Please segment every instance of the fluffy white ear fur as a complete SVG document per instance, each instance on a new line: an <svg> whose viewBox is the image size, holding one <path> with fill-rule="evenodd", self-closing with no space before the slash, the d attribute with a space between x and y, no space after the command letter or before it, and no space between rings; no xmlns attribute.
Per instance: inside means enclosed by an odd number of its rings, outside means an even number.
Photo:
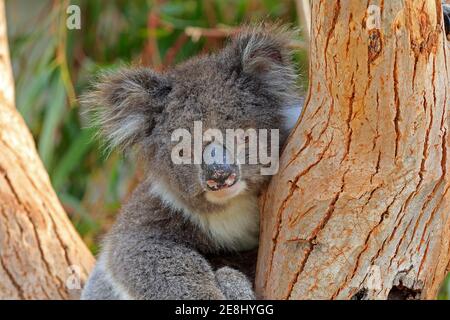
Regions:
<svg viewBox="0 0 450 320"><path fill-rule="evenodd" d="M97 80L93 85L92 89L81 97L80 101L90 115L92 120L92 124L100 127L100 132L104 137L107 143L107 151L117 147L122 149L126 149L139 142L147 132L151 131L151 124L156 114L160 112L171 86L170 81L163 75L157 73L149 69L141 67L139 68L124 69L113 72L107 72L99 76Z"/></svg>

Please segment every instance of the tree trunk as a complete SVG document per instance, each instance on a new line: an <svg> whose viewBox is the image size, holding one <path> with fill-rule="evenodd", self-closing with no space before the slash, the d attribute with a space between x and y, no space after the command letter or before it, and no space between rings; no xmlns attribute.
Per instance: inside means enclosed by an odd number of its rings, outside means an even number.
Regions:
<svg viewBox="0 0 450 320"><path fill-rule="evenodd" d="M281 157L280 170L262 199L262 229L256 284L260 296L273 299L407 299L412 298L431 299L436 297L439 287L449 269L450 254L449 129L449 92L448 50L444 38L440 0L388 1L358 1L312 0L312 20L310 89L304 112Z"/></svg>
<svg viewBox="0 0 450 320"><path fill-rule="evenodd" d="M82 284L93 265L94 259L72 226L51 186L48 176L37 154L33 139L22 118L14 107L14 84L9 59L4 2L0 0L0 200L0 299L59 299L76 298L80 291L78 280Z"/></svg>

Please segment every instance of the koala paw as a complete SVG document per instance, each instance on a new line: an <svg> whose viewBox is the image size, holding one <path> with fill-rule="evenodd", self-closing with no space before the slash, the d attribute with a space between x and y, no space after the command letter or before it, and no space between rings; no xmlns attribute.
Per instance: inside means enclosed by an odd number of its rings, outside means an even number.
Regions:
<svg viewBox="0 0 450 320"><path fill-rule="evenodd" d="M224 294L227 299L234 300L251 300L255 299L255 295L253 291L252 285L245 275L239 271L228 267L222 267L215 272L215 276L220 288Z"/></svg>

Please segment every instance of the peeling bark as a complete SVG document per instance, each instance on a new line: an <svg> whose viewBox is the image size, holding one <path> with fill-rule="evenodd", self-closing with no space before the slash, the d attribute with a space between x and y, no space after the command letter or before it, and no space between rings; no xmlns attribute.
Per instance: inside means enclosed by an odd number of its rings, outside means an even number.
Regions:
<svg viewBox="0 0 450 320"><path fill-rule="evenodd" d="M256 286L260 297L277 299L434 299L448 270L450 258L449 125L449 54L444 35L440 0L394 1L353 1L319 0L312 2L312 20L310 88L304 112L281 157L280 172L274 178L262 199L261 241L258 262Z"/></svg>
<svg viewBox="0 0 450 320"><path fill-rule="evenodd" d="M76 289L77 279L83 283L94 262L93 257L72 226L51 186L48 176L37 154L33 139L26 125L14 106L14 85L9 58L4 3L0 0L0 171L0 299L61 299L76 298L80 292ZM76 281L69 288L65 284L72 279Z"/></svg>

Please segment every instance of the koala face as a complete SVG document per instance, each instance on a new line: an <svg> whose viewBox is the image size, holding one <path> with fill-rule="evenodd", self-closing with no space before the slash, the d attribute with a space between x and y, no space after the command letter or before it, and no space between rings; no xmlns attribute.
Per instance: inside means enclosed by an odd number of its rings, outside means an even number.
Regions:
<svg viewBox="0 0 450 320"><path fill-rule="evenodd" d="M264 28L259 27L245 29L218 53L192 59L163 74L145 68L127 69L103 77L92 92L83 100L96 111L97 119L106 137L112 146L128 147L137 144L141 154L147 165L150 179L167 193L186 206L207 212L232 200L235 196L245 193L257 194L270 176L261 174L261 169L268 164L249 161L253 150L245 142L251 137L244 135L247 130L258 133L265 129L269 135L276 128L280 137L268 137L268 154L280 151L273 148L272 139L279 139L278 146L282 145L289 132L291 119L286 119L286 111L293 108L300 112L299 99L297 95L295 72L288 49L289 33L281 27ZM228 144L228 130L240 130L232 140L240 139L244 142L239 159L236 148L231 152ZM180 129L194 140L201 133L200 140L190 141L187 148L177 150L181 141L173 139L173 133ZM206 139L204 134L220 131L225 139ZM174 162L174 151L180 158L194 160L181 163ZM220 155L207 163L203 160L204 155ZM200 154L201 163L195 161L197 150Z"/></svg>

